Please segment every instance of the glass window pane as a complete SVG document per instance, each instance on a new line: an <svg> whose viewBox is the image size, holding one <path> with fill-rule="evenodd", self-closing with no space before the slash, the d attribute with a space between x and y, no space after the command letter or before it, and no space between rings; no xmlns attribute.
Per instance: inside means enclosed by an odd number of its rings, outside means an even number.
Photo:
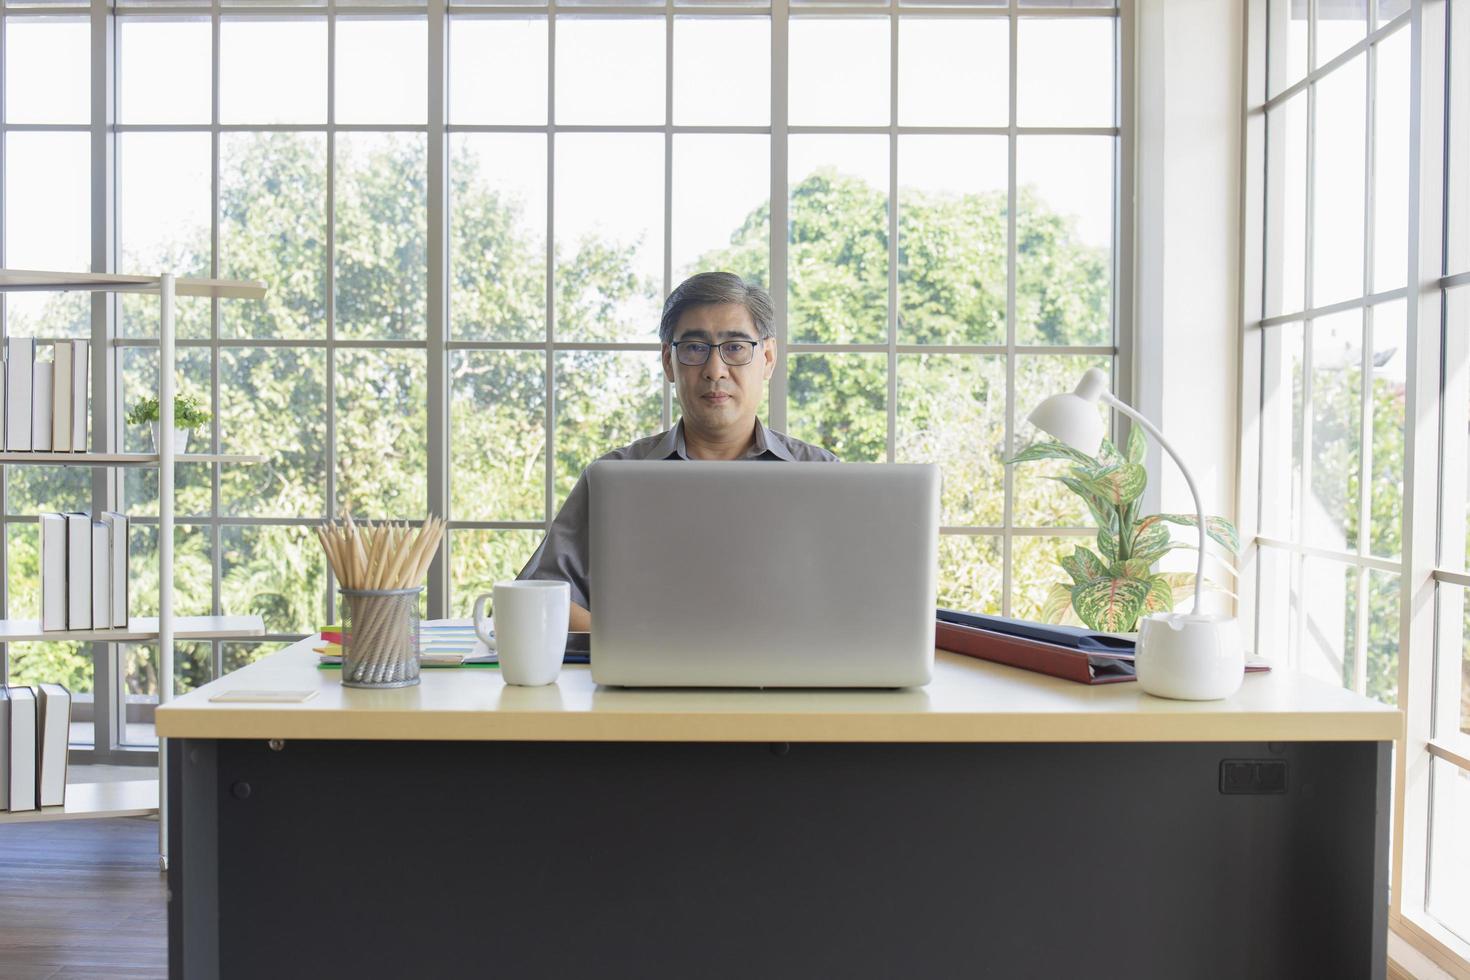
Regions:
<svg viewBox="0 0 1470 980"><path fill-rule="evenodd" d="M948 526L999 526L1003 523L1004 469L1001 455L1005 428L1005 357L988 355L923 355L898 356L898 407L895 457L898 462L938 463L942 469L941 524Z"/></svg>
<svg viewBox="0 0 1470 980"><path fill-rule="evenodd" d="M789 138L789 198L788 303L789 340L798 343L878 343L887 341L889 138L870 135L798 135Z"/></svg>
<svg viewBox="0 0 1470 980"><path fill-rule="evenodd" d="M674 136L671 239L673 277L675 284L699 271L726 269L762 285L769 284L769 256L770 138L764 135L683 134Z"/></svg>
<svg viewBox="0 0 1470 980"><path fill-rule="evenodd" d="M1320 0L1316 5L1317 24L1315 62L1314 66L1319 68L1366 37L1368 0Z"/></svg>
<svg viewBox="0 0 1470 980"><path fill-rule="evenodd" d="M1268 93L1274 95L1304 77L1307 70L1309 27L1309 3L1305 0L1270 0L1268 28Z"/></svg>
<svg viewBox="0 0 1470 980"><path fill-rule="evenodd" d="M676 125L769 125L771 104L770 83L770 18L763 17L681 17L674 20L673 120Z"/></svg>
<svg viewBox="0 0 1470 980"><path fill-rule="evenodd" d="M262 124L325 123L327 114L327 35L326 20L223 20L220 29L220 120L226 124Z"/></svg>
<svg viewBox="0 0 1470 980"><path fill-rule="evenodd" d="M324 134L282 133L227 133L220 135L220 273L225 278L258 279L270 285L264 300L220 303L221 335L227 338L301 338L326 337L326 140Z"/></svg>
<svg viewBox="0 0 1470 980"><path fill-rule="evenodd" d="M212 553L210 528L202 525L176 524L174 530L174 611L176 615L210 615L212 606ZM154 517L152 523L129 522L129 589L128 602L130 616L156 617L159 613L159 591L158 526Z"/></svg>
<svg viewBox="0 0 1470 980"><path fill-rule="evenodd" d="M452 335L458 339L541 340L546 331L546 259L545 236L547 220L546 165L547 137L540 134L454 134L450 139L450 315Z"/></svg>
<svg viewBox="0 0 1470 980"><path fill-rule="evenodd" d="M1377 7L1377 25L1382 26L1410 9L1409 0L1378 0Z"/></svg>
<svg viewBox="0 0 1470 980"><path fill-rule="evenodd" d="M562 134L555 137L555 232L557 275L556 339L570 341L653 341L656 337L662 301L664 138L658 134Z"/></svg>
<svg viewBox="0 0 1470 980"><path fill-rule="evenodd" d="M1366 623L1365 666L1353 686L1362 690L1369 697L1386 704L1398 706L1399 649L1400 645L1400 575L1365 568L1363 586L1366 605L1366 620L1358 612L1358 596L1354 595L1350 602L1351 611L1360 623Z"/></svg>
<svg viewBox="0 0 1470 980"><path fill-rule="evenodd" d="M424 519L426 509L427 409L426 353L422 350L348 350L335 351L337 513L352 513L359 519Z"/></svg>
<svg viewBox="0 0 1470 980"><path fill-rule="evenodd" d="M1445 460L1466 460L1470 455L1470 285L1444 291L1446 327L1443 332L1441 454ZM1446 467L1441 468L1440 479L1441 497L1438 561L1439 567L1461 571L1470 569L1470 473L1467 467Z"/></svg>
<svg viewBox="0 0 1470 980"><path fill-rule="evenodd" d="M1434 729L1438 737L1453 744L1470 745L1470 706L1470 602L1466 601L1466 588L1448 583L1437 583L1438 617L1436 643L1436 674L1439 679Z"/></svg>
<svg viewBox="0 0 1470 980"><path fill-rule="evenodd" d="M1056 584L1070 584L1071 579L1059 564L1060 558L1071 555L1079 546L1095 550L1095 542L1088 536L1070 536L1016 535L1012 539L1011 617L1038 621L1043 619L1042 611L1048 595ZM1075 613L1069 612L1067 621L1076 625Z"/></svg>
<svg viewBox="0 0 1470 980"><path fill-rule="evenodd" d="M1004 18L963 19L906 17L899 21L898 88L898 123L905 126L1006 126L1009 120L1009 22Z"/></svg>
<svg viewBox="0 0 1470 980"><path fill-rule="evenodd" d="M335 309L337 337L349 339L423 339L427 330L427 187L426 138L425 134L341 133L336 137L335 248Z"/></svg>
<svg viewBox="0 0 1470 980"><path fill-rule="evenodd" d="M939 560L937 602L938 607L988 614L999 614L1002 610L1002 555L1001 540L998 536L973 534L942 534L939 539Z"/></svg>
<svg viewBox="0 0 1470 980"><path fill-rule="evenodd" d="M285 648L288 644L282 641L263 641L259 642L222 642L222 676L248 665L270 654Z"/></svg>
<svg viewBox="0 0 1470 980"><path fill-rule="evenodd" d="M1470 865L1470 835L1464 831L1470 824L1470 773L1447 761L1433 758L1433 815L1430 821L1430 848L1429 890L1426 908L1440 923L1470 943L1470 876L1464 872Z"/></svg>
<svg viewBox="0 0 1470 980"><path fill-rule="evenodd" d="M9 664L9 684L37 686L42 683L60 683L66 686L72 695L71 720L69 727L69 745L74 748L91 748L96 740L93 719L93 669L89 644L48 641L43 643L19 643L10 645Z"/></svg>
<svg viewBox="0 0 1470 980"><path fill-rule="evenodd" d="M1023 126L1111 126L1115 123L1115 18L1021 18L1018 25L1017 54L1017 122Z"/></svg>
<svg viewBox="0 0 1470 980"><path fill-rule="evenodd" d="M471 615L475 598L480 594L491 591L495 583L513 579L535 551L543 536L540 530L500 530L456 529L449 532L451 592L447 605L451 617L467 618Z"/></svg>
<svg viewBox="0 0 1470 980"><path fill-rule="evenodd" d="M556 123L563 125L621 125L662 124L666 117L665 99L666 29L663 18L594 18L558 17L556 29Z"/></svg>
<svg viewBox="0 0 1470 980"><path fill-rule="evenodd" d="M5 133L4 213L5 263L8 268L90 272L90 141L87 133ZM90 337L90 299L86 293L33 292L5 294L6 330L10 336Z"/></svg>
<svg viewBox="0 0 1470 980"><path fill-rule="evenodd" d="M380 123L421 124L427 122L427 24L420 18L398 18L387 20L337 18L335 39L335 121L346 124Z"/></svg>
<svg viewBox="0 0 1470 980"><path fill-rule="evenodd" d="M1290 662L1292 643L1290 628L1298 598L1293 577L1296 556L1280 548L1262 546L1258 552L1258 571L1256 636L1252 638L1247 631L1244 639L1247 652L1267 660L1277 667L1286 667ZM1242 623L1243 630L1249 630L1250 624Z"/></svg>
<svg viewBox="0 0 1470 980"><path fill-rule="evenodd" d="M1292 625L1297 657L1296 670L1337 686L1351 687L1351 675L1348 671L1355 648L1357 627L1356 606L1358 569L1344 564L1313 557L1299 558L1300 570L1294 590L1298 597Z"/></svg>
<svg viewBox="0 0 1470 980"><path fill-rule="evenodd" d="M555 496L558 509L584 468L606 452L662 430L661 419L663 374L659 356L655 351L558 351L555 356L554 420L555 432Z"/></svg>
<svg viewBox="0 0 1470 980"><path fill-rule="evenodd" d="M545 520L545 355L540 351L455 351L450 353L450 387L451 516L455 520Z"/></svg>
<svg viewBox="0 0 1470 980"><path fill-rule="evenodd" d="M158 382L158 348L124 347L121 351L123 408L126 412L144 399L156 397ZM211 513L212 489L211 465L202 463L182 463L175 467L175 512L180 515L201 516ZM176 350L176 393L182 395L191 395L210 407L210 353L207 348L187 347ZM127 468L123 472L125 508L130 515L158 516L158 470L153 468ZM122 432L122 447L125 452L153 452L151 425L125 425ZM208 452L213 428L207 427L191 434L191 449ZM196 297L193 302L207 306L210 300Z"/></svg>
<svg viewBox="0 0 1470 980"><path fill-rule="evenodd" d="M1083 501L1064 486L1047 477L1066 473L1064 462L1047 460L1018 464L1013 467L1012 524L1023 527L1092 527L1096 524ZM1017 451L1037 442L1051 441L1051 437L1026 421L1027 416L1043 400L1053 394L1073 389L1088 368L1097 367L1112 375L1111 358L1068 355L1064 356L1020 356L1016 358L1014 444ZM978 445L1003 447L1004 432L989 432ZM1109 421L1106 407L1098 405L1100 414L1105 421Z"/></svg>
<svg viewBox="0 0 1470 980"><path fill-rule="evenodd" d="M1267 113L1268 147L1265 216L1266 287L1265 312L1267 316L1303 310L1304 301L1306 229L1306 113L1307 93L1301 92Z"/></svg>
<svg viewBox="0 0 1470 980"><path fill-rule="evenodd" d="M1470 272L1470 71L1451 70L1448 77L1447 97L1450 120L1447 128L1448 156L1448 170L1446 210L1446 263L1448 273ZM1470 4L1463 0L1454 0L1449 19L1451 64L1461 65L1470 54Z"/></svg>
<svg viewBox="0 0 1470 980"><path fill-rule="evenodd" d="M790 435L827 449L844 462L882 462L887 460L887 355L874 353L800 354L790 356L788 383L788 420Z"/></svg>
<svg viewBox="0 0 1470 980"><path fill-rule="evenodd" d="M545 16L531 18L491 19L450 18L448 96L449 121L454 124L541 125L547 122L548 28Z"/></svg>
<svg viewBox="0 0 1470 980"><path fill-rule="evenodd" d="M1114 213L1113 172L1114 139L1110 137L1022 136L1017 139L1017 340L1018 344L1112 345L1112 292Z"/></svg>
<svg viewBox="0 0 1470 980"><path fill-rule="evenodd" d="M1407 277L1409 186L1408 174L1410 137L1409 56L1410 32L1401 29L1377 45L1376 85L1374 127L1374 291L1383 291L1404 286Z"/></svg>
<svg viewBox="0 0 1470 980"><path fill-rule="evenodd" d="M90 120L90 26L86 20L40 20L7 18L5 29L5 119L9 123L87 124Z"/></svg>
<svg viewBox="0 0 1470 980"><path fill-rule="evenodd" d="M158 703L160 663L157 644L127 644L123 646L124 694L128 707L122 737L122 744L135 747L156 746L158 741L150 708ZM212 680L212 646L207 642L177 641L174 646L174 695L182 694Z"/></svg>
<svg viewBox="0 0 1470 980"><path fill-rule="evenodd" d="M326 514L326 356L323 350L291 348L223 348L220 354L220 447L222 452L264 455L266 463L220 466L220 510L226 514L257 517L320 517Z"/></svg>
<svg viewBox="0 0 1470 980"><path fill-rule="evenodd" d="M1302 457L1302 413L1304 386L1303 371L1303 328L1299 322L1264 329L1263 342L1265 347L1261 406L1262 476L1260 517L1262 534L1288 541L1299 541L1297 519Z"/></svg>
<svg viewBox="0 0 1470 980"><path fill-rule="evenodd" d="M311 633L320 629L326 583L325 560L320 545L311 529L303 527L261 526L227 527L220 528L221 554L221 607L224 615L261 615L267 633Z"/></svg>
<svg viewBox="0 0 1470 980"><path fill-rule="evenodd" d="M793 125L887 125L890 121L890 58L889 19L870 18L793 18L789 22L789 67L788 122Z"/></svg>
<svg viewBox="0 0 1470 980"><path fill-rule="evenodd" d="M1303 542L1336 551L1358 551L1359 503L1359 470L1361 446L1362 311L1352 310L1315 321L1310 327L1312 348L1311 481L1305 501Z"/></svg>
<svg viewBox="0 0 1470 980"><path fill-rule="evenodd" d="M1365 104L1365 56L1358 56L1317 83L1313 216L1312 306L1319 307L1363 295Z"/></svg>
<svg viewBox="0 0 1470 980"><path fill-rule="evenodd" d="M117 18L118 46L117 61L119 122L126 123L181 124L210 122L212 115L211 24L206 20L170 21Z"/></svg>
<svg viewBox="0 0 1470 980"><path fill-rule="evenodd" d="M1373 340L1371 398L1372 465L1369 476L1371 498L1370 552L1383 557L1396 557L1400 554L1402 523L1402 497L1406 443L1405 409L1408 355L1405 303L1396 301L1373 308L1372 336Z"/></svg>
<svg viewBox="0 0 1470 980"><path fill-rule="evenodd" d="M900 136L899 141L899 343L1005 344L1007 253L1007 138L998 136Z"/></svg>
<svg viewBox="0 0 1470 980"><path fill-rule="evenodd" d="M121 270L145 275L171 271L182 276L208 276L210 271L211 139L209 133L125 133L118 136L117 234ZM142 322L126 322L138 335L157 336L159 312L158 297L138 297ZM196 320L176 321L176 336L185 336L179 326L199 326ZM205 320L203 337L208 337L208 324Z"/></svg>

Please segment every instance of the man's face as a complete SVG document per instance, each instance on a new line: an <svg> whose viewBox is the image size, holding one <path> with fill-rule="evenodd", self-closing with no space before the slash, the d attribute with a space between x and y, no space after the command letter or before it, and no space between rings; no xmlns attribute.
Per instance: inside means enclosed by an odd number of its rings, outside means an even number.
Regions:
<svg viewBox="0 0 1470 980"><path fill-rule="evenodd" d="M674 383L686 422L711 435L740 434L751 429L766 385L776 366L775 340L761 340L749 311L741 303L693 306L682 314L674 330L674 343L679 345L691 341L711 344L710 357L701 365L682 365L672 345L663 344L662 357L666 378ZM727 364L717 345L731 341L760 341L749 364L741 366Z"/></svg>

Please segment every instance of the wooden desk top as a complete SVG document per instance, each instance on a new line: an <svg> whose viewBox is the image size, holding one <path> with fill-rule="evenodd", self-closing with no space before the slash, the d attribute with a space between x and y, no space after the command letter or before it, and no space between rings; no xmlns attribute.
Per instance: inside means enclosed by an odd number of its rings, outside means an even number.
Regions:
<svg viewBox="0 0 1470 980"><path fill-rule="evenodd" d="M939 651L932 683L923 689L865 691L665 689L620 689L593 685L587 666L565 666L556 685L539 688L508 687L494 668L424 669L420 686L382 691L342 688L339 670L318 670L312 647L320 641L310 637L159 707L156 715L157 733L163 737L389 740L957 742L1038 742L1392 740L1402 736L1401 712L1316 680L1284 670L1247 676L1239 693L1221 702L1184 702L1152 698L1132 683L1089 686ZM211 695L231 690L316 690L310 701L288 704L210 703Z"/></svg>

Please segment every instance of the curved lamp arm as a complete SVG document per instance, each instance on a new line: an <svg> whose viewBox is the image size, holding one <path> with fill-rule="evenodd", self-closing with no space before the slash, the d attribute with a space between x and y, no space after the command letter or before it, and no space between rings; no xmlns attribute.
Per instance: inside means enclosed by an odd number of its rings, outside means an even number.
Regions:
<svg viewBox="0 0 1470 980"><path fill-rule="evenodd" d="M1099 400L1128 416L1143 427L1173 459L1183 474L1194 500L1197 513L1199 537L1199 547L1193 615L1201 615L1206 541L1206 520L1201 499L1191 473L1180 456L1169 443L1160 430L1134 409L1104 390L1099 395Z"/></svg>

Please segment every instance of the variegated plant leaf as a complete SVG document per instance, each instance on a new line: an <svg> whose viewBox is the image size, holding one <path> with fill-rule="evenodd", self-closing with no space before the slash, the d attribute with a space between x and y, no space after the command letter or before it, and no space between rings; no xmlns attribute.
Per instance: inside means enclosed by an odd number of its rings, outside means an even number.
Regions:
<svg viewBox="0 0 1470 980"><path fill-rule="evenodd" d="M1125 577L1146 580L1150 578L1152 561L1135 557L1116 563L1109 572L1116 577Z"/></svg>
<svg viewBox="0 0 1470 980"><path fill-rule="evenodd" d="M1147 440L1141 425L1134 423L1130 428L1126 455L1129 462L1142 465L1145 459L1147 448Z"/></svg>
<svg viewBox="0 0 1470 980"><path fill-rule="evenodd" d="M1168 579L1163 574L1149 578L1149 590L1144 605L1144 613L1171 612L1174 608L1178 598Z"/></svg>
<svg viewBox="0 0 1470 980"><path fill-rule="evenodd" d="M1072 587L1064 583L1055 583L1041 605L1039 613L1042 622L1052 624L1060 624L1066 619L1072 603Z"/></svg>
<svg viewBox="0 0 1470 980"><path fill-rule="evenodd" d="M1206 518L1206 532L1208 537L1225 548L1232 554L1239 553L1239 541L1237 532L1232 523L1220 517L1211 516ZM1184 526L1197 527L1197 515L1186 514L1156 514L1157 519Z"/></svg>
<svg viewBox="0 0 1470 980"><path fill-rule="evenodd" d="M1106 563L1110 565L1118 560L1117 547L1117 537L1106 529L1100 529L1097 536L1098 552Z"/></svg>
<svg viewBox="0 0 1470 980"><path fill-rule="evenodd" d="M1147 486L1147 474L1145 469L1138 464L1123 462L1110 467L1081 481L1086 488L1104 501L1117 507L1124 507L1139 497Z"/></svg>
<svg viewBox="0 0 1470 980"><path fill-rule="evenodd" d="M1081 478L1074 476L1052 477L1067 487L1084 500L1099 528L1116 531L1118 524L1117 510L1101 499L1086 486Z"/></svg>
<svg viewBox="0 0 1470 980"><path fill-rule="evenodd" d="M1185 572L1162 572L1158 577L1165 579L1169 584L1173 592L1174 598L1176 604L1186 598L1193 597L1195 573ZM1207 578L1205 584L1206 590L1219 593L1234 598L1238 598L1235 592L1224 588Z"/></svg>
<svg viewBox="0 0 1470 980"><path fill-rule="evenodd" d="M1143 580L1124 578L1101 578L1085 585L1073 587L1073 604L1079 615L1090 628L1105 632L1125 632L1133 630L1149 594L1149 583Z"/></svg>
<svg viewBox="0 0 1470 980"><path fill-rule="evenodd" d="M1006 462L1010 464L1049 459L1062 459L1086 467L1096 467L1097 461L1084 453L1060 442L1051 441L1035 443L1027 447Z"/></svg>
<svg viewBox="0 0 1470 980"><path fill-rule="evenodd" d="M1085 547L1077 547L1072 555L1062 557L1059 562L1063 568L1072 577L1074 584L1080 585L1107 574L1107 564L1093 552Z"/></svg>
<svg viewBox="0 0 1470 980"><path fill-rule="evenodd" d="M1101 444L1096 458L1110 465L1125 461L1124 457L1118 450L1116 446L1110 439L1104 438Z"/></svg>
<svg viewBox="0 0 1470 980"><path fill-rule="evenodd" d="M1151 563L1158 560L1172 548L1172 541L1168 528L1153 516L1135 524L1130 549L1130 558L1145 560Z"/></svg>

